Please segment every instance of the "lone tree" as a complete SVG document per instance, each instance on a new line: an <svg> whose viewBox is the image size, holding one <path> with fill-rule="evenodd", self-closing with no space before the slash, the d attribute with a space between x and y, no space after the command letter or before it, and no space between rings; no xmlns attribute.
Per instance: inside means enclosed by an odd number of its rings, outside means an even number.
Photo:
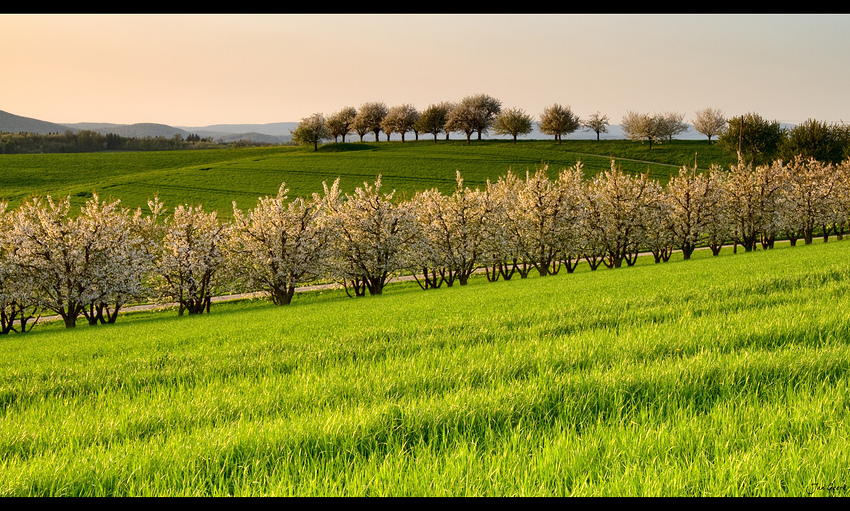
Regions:
<svg viewBox="0 0 850 511"><path fill-rule="evenodd" d="M291 131L293 142L303 145L314 144L314 151L317 151L318 145L321 140L333 138L324 117L321 113L317 113L307 118L303 118L295 130Z"/></svg>
<svg viewBox="0 0 850 511"><path fill-rule="evenodd" d="M712 137L721 135L724 131L726 126L726 120L721 111L717 109L710 108L706 108L696 112L696 118L692 120L693 125L695 130L708 137L708 143L711 144Z"/></svg>
<svg viewBox="0 0 850 511"><path fill-rule="evenodd" d="M595 132L597 136L597 142L600 138L600 133L608 133L609 118L605 115L601 115L598 111L594 114L592 114L585 120L581 121L582 130Z"/></svg>
<svg viewBox="0 0 850 511"><path fill-rule="evenodd" d="M514 145L518 135L526 135L532 131L532 118L521 109L517 108L511 108L500 113L495 119L493 126L495 133L512 136Z"/></svg>
<svg viewBox="0 0 850 511"><path fill-rule="evenodd" d="M542 134L553 135L560 145L562 135L568 135L580 128L581 122L580 118L573 113L569 106L565 107L555 104L545 109L538 124L538 127Z"/></svg>

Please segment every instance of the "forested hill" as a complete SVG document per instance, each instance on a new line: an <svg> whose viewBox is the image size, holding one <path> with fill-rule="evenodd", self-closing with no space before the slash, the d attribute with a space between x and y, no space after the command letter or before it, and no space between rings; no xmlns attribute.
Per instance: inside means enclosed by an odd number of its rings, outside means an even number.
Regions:
<svg viewBox="0 0 850 511"><path fill-rule="evenodd" d="M69 130L74 131L78 131L67 126L50 122L35 119L16 115L0 110L0 132L20 133L25 132L40 134L61 133Z"/></svg>
<svg viewBox="0 0 850 511"><path fill-rule="evenodd" d="M185 140L191 133L218 142L230 143L243 139L252 142L272 144L286 143L292 138L282 126L291 126L293 130L297 123L275 123L267 125L246 124L242 125L217 125L205 127L175 127L158 123L121 124L97 122L88 122L60 124L16 115L0 110L0 133L32 133L42 135L70 132L90 131L104 135L113 134L128 138L153 138L158 137L171 138L178 135Z"/></svg>

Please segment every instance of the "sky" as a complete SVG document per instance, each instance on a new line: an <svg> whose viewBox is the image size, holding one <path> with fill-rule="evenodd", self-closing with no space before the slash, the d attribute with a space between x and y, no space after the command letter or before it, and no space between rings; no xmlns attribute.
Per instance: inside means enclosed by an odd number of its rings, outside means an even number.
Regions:
<svg viewBox="0 0 850 511"><path fill-rule="evenodd" d="M431 104L485 92L501 101L503 108L520 108L537 118L549 104L569 105L579 117L601 112L616 125L628 110L648 113L679 112L691 121L698 109L716 108L731 116L754 112L767 119L796 124L812 118L828 122L850 122L850 64L850 14L715 15L637 14L548 14L327 14L196 15L180 14L73 15L0 14L0 111L57 123L102 122L129 124L146 122L198 127L222 123L296 122L317 112L329 115L345 107L376 101L392 106L408 103L421 110Z"/></svg>

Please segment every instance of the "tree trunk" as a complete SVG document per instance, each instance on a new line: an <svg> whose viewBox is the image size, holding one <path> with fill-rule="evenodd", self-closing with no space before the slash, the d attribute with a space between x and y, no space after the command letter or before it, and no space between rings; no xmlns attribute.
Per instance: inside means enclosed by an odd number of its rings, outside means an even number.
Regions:
<svg viewBox="0 0 850 511"><path fill-rule="evenodd" d="M713 256L718 256L720 251L722 248L722 242L716 243L713 242L709 244Z"/></svg>
<svg viewBox="0 0 850 511"><path fill-rule="evenodd" d="M116 306L114 310L110 312L108 308L109 307L105 307L107 320L107 323L112 324L116 323L118 313L120 308L120 305L116 304Z"/></svg>
<svg viewBox="0 0 850 511"><path fill-rule="evenodd" d="M609 268L620 268L622 264L623 256L617 251L610 251L603 259L603 263Z"/></svg>
<svg viewBox="0 0 850 511"><path fill-rule="evenodd" d="M271 291L271 295L272 301L274 305L288 305L290 304L295 291L295 287L293 284L288 286L284 285L274 287Z"/></svg>
<svg viewBox="0 0 850 511"><path fill-rule="evenodd" d="M603 259L595 256L592 256L586 255L585 258L589 265L591 269L591 271L595 271L599 266L599 265L603 263Z"/></svg>
<svg viewBox="0 0 850 511"><path fill-rule="evenodd" d="M500 272L503 279L507 281L511 279L513 275L516 270L515 266L508 271L510 265L500 262L499 263Z"/></svg>
<svg viewBox="0 0 850 511"><path fill-rule="evenodd" d="M529 273L531 270L532 266L530 266L524 261L520 265L517 258L513 258L513 269L511 273L513 273L513 271L517 271L522 279L527 278Z"/></svg>
<svg viewBox="0 0 850 511"><path fill-rule="evenodd" d="M98 321L96 306L92 303L83 311L86 319L89 325L89 326L93 326L97 325Z"/></svg>
<svg viewBox="0 0 850 511"><path fill-rule="evenodd" d="M548 262L541 262L536 264L535 265L535 266L537 270L540 277L544 277L549 275L549 269Z"/></svg>
<svg viewBox="0 0 850 511"><path fill-rule="evenodd" d="M498 263L494 263L491 265L485 265L485 271L488 282L494 282L498 280L501 274L501 272Z"/></svg>
<svg viewBox="0 0 850 511"><path fill-rule="evenodd" d="M447 268L441 268L439 272L441 277L441 281L446 283L448 287L452 287L454 283L456 277L456 273L452 270Z"/></svg>
<svg viewBox="0 0 850 511"><path fill-rule="evenodd" d="M64 314L59 315L61 316L64 321L66 329L67 328L74 328L76 325L76 317Z"/></svg>
<svg viewBox="0 0 850 511"><path fill-rule="evenodd" d="M580 260L580 257L576 257L576 258L573 262L572 256L568 255L565 260L566 267L567 269L567 273L569 274L573 273L576 267Z"/></svg>
<svg viewBox="0 0 850 511"><path fill-rule="evenodd" d="M369 291L370 295L381 295L385 284L386 278L386 275L366 278L366 284Z"/></svg>
<svg viewBox="0 0 850 511"><path fill-rule="evenodd" d="M12 330L14 321L16 319L14 313L15 309L13 304L12 309L12 314L8 317L4 309L0 308L0 335L6 335Z"/></svg>
<svg viewBox="0 0 850 511"><path fill-rule="evenodd" d="M351 285L356 297L364 296L366 291L365 281L361 281L358 277L352 280ZM352 297L348 290L348 284L346 280L347 279L343 279L343 283L347 296Z"/></svg>

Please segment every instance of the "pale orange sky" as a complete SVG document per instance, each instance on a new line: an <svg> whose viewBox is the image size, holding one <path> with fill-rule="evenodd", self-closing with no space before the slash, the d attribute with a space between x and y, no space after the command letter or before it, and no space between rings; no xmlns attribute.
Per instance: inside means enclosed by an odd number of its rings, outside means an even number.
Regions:
<svg viewBox="0 0 850 511"><path fill-rule="evenodd" d="M753 111L767 118L796 124L810 118L833 122L850 121L846 87L850 80L850 15L352 15L40 15L0 14L0 110L53 122L154 122L179 126L202 126L219 123L261 123L297 121L318 111L326 114L370 101L383 101L389 106L409 102L418 108L483 92L500 99L505 107L519 107L536 116L551 103L570 105L581 116L600 111L617 124L628 109L644 112L678 111L690 119L697 109L717 107L730 116Z"/></svg>

